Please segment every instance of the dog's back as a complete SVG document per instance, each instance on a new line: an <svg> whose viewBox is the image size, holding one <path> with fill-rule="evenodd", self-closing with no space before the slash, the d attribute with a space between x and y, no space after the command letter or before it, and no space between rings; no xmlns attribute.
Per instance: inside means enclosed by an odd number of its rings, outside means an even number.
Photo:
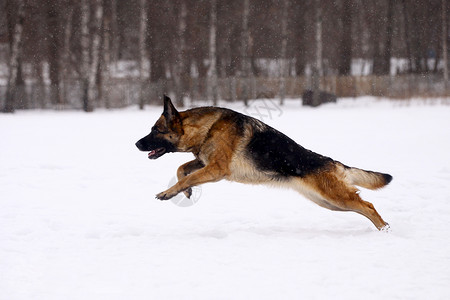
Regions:
<svg viewBox="0 0 450 300"><path fill-rule="evenodd" d="M233 152L234 160L246 160L245 164L252 167L252 176L259 172L270 181L285 181L294 178L303 178L309 175L340 168L339 176L348 183L370 189L375 189L383 187L393 179L391 175L349 167L328 157L316 153L303 147L287 136L266 124L256 119L225 108L203 107L185 111L196 115L213 114L216 121L212 126L219 121L225 127L220 130L235 133L227 136L228 140L225 141L228 146L220 150ZM239 168L229 168L239 173ZM252 179L247 177L243 180L247 182ZM256 176L259 184L261 176ZM233 181L239 181L237 177L233 177ZM214 139L214 133L208 137ZM236 145L236 149L232 148L232 144ZM240 161L239 164L244 164Z"/></svg>

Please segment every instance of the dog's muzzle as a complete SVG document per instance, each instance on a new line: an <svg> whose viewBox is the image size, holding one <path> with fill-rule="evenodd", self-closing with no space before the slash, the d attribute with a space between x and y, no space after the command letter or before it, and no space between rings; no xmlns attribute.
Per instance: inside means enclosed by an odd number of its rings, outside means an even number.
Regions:
<svg viewBox="0 0 450 300"><path fill-rule="evenodd" d="M141 151L147 151L147 149L145 149L145 147L141 141L140 139L139 141L135 143L136 147Z"/></svg>

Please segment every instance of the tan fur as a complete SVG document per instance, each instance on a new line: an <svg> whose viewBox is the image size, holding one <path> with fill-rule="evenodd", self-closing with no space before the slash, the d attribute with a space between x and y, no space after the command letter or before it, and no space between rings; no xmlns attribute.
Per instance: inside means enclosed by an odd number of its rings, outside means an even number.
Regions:
<svg viewBox="0 0 450 300"><path fill-rule="evenodd" d="M375 172L367 171L356 168L350 168L345 170L345 175L347 179L351 184L374 190L375 189L383 188L386 184L385 180L381 174Z"/></svg>
<svg viewBox="0 0 450 300"><path fill-rule="evenodd" d="M239 139L236 132L232 130L224 130L224 128L234 128L225 121L220 119L220 113L215 113L191 116L187 112L181 113L183 124L184 135L179 140L178 147L184 151L189 152L193 152L197 160L202 161L206 166L192 173L182 177L174 186L163 192L158 194L156 198L170 198L182 191L186 191L186 194L190 194L189 189L193 186L199 185L208 182L215 182L230 176L231 172L230 167L233 154L237 146ZM216 151L216 149L221 149L221 151Z"/></svg>
<svg viewBox="0 0 450 300"><path fill-rule="evenodd" d="M184 133L180 140L179 146L181 151L191 152L195 152L199 151L198 146L202 144L208 133L213 124L220 118L220 115L212 113L203 115L198 115L192 116L186 112L182 112L180 113L182 120Z"/></svg>
<svg viewBox="0 0 450 300"><path fill-rule="evenodd" d="M321 206L332 210L343 211L353 211L361 214L369 218L376 227L380 230L388 225L380 216L371 203L362 200L358 194L359 190L350 184L344 174L345 174L337 163L334 167L329 170L309 175L304 178L298 179L298 185L302 186L302 190L305 196Z"/></svg>
<svg viewBox="0 0 450 300"><path fill-rule="evenodd" d="M185 111L179 113L179 126L175 124L169 133L165 133L165 138L176 144L179 151L192 152L196 158L191 161L180 166L177 171L178 182L167 190L157 195L157 199L166 200L183 191L189 197L191 193L191 187L205 183L218 181L223 179L248 184L263 184L294 189L312 201L325 208L337 211L353 211L363 215L370 219L377 228L381 229L388 225L377 212L371 203L362 200L355 185L371 189L380 188L386 184L383 174L346 167L340 163L330 160L330 164L303 177L295 176L280 178L279 174L271 171L261 171L247 155L246 147L255 132L259 130L264 130L264 124L257 120L253 121L239 132L232 120L222 117L223 111L211 108L200 112ZM167 121L163 115L154 126L164 127Z"/></svg>

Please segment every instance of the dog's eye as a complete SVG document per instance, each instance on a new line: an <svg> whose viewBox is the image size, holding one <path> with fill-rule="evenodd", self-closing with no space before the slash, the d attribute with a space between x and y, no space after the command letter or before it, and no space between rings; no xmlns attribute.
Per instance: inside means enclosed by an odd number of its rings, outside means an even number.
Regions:
<svg viewBox="0 0 450 300"><path fill-rule="evenodd" d="M164 134L168 132L166 132L161 130L156 127L154 127L153 126L152 131L159 134Z"/></svg>

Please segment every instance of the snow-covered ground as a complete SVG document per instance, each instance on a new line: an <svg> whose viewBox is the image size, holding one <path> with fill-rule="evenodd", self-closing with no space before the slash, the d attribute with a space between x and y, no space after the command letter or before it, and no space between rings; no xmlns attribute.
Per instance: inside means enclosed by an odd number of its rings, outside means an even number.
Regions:
<svg viewBox="0 0 450 300"><path fill-rule="evenodd" d="M292 191L224 182L203 185L199 202L189 207L179 207L168 201L162 202L154 199L155 194L166 189L178 166L191 158L191 154L167 154L155 161L148 160L146 153L139 152L133 144L146 134L161 112L160 108L150 107L145 110L98 111L94 113L38 111L20 112L13 115L0 115L0 299L325 299L450 299L450 105L418 101L392 102L370 98L355 99L347 99L315 109L299 107L298 101L288 101L281 110L271 101L253 102L247 113L262 116L264 121L285 133L304 146L353 166L390 173L395 177L390 185L379 191L362 190L361 197L373 203L381 215L392 227L389 233L378 232L369 220L355 213L332 212L319 207Z"/></svg>

